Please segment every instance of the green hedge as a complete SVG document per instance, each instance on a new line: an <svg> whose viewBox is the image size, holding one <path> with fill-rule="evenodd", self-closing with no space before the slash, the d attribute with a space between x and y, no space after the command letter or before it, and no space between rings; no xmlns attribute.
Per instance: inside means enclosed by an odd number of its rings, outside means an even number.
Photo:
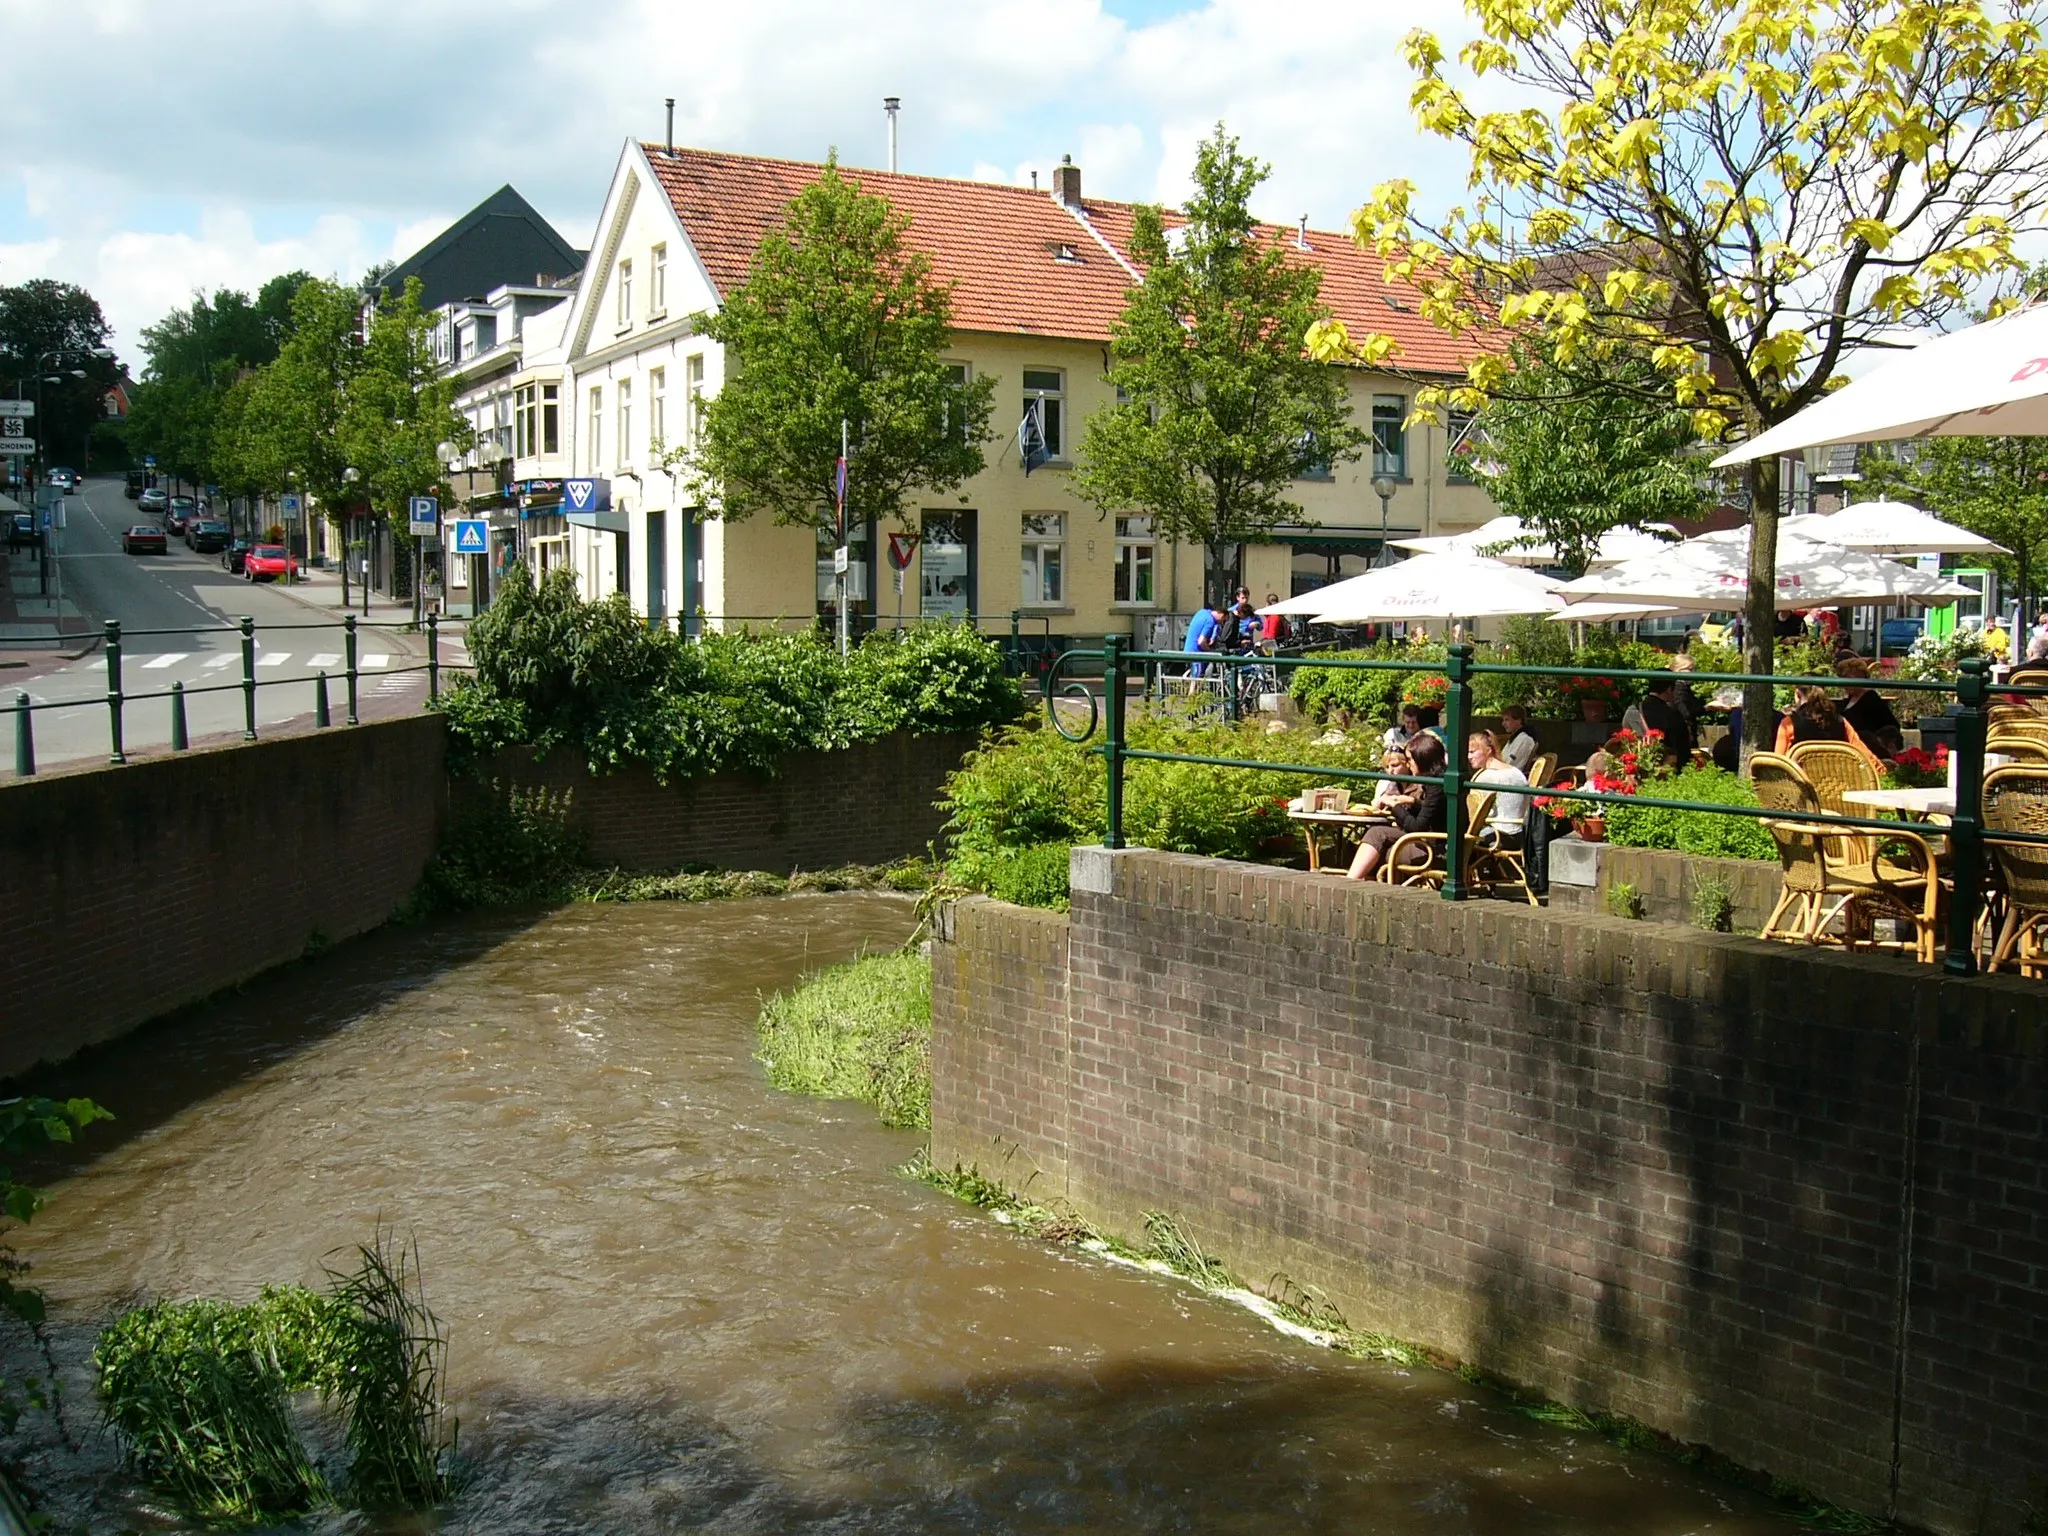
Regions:
<svg viewBox="0 0 2048 1536"><path fill-rule="evenodd" d="M496 603L469 626L468 641L476 672L449 689L442 700L459 758L479 760L508 745L575 749L596 773L645 762L663 782L737 768L769 773L792 750L834 750L901 731L924 734L972 731L1014 720L1022 712L1022 689L1005 673L999 649L965 625L930 624L872 637L844 660L815 634L714 634L687 641L634 615L622 595L591 604L579 599L570 573L557 570L535 587L516 575Z"/></svg>
<svg viewBox="0 0 2048 1536"><path fill-rule="evenodd" d="M1022 724L1004 731L970 756L950 779L940 802L949 813L947 874L950 881L1022 904L1061 907L1067 902L1067 851L1073 844L1099 842L1105 825L1106 777L1097 737L1084 745L1070 742L1050 728ZM1298 833L1285 814L1285 802L1316 778L1305 774L1139 760L1126 764L1123 833L1131 843L1164 850L1242 859L1298 847ZM1374 769L1380 753L1374 741L1319 745L1301 731L1271 732L1258 725L1195 725L1139 712L1128 723L1128 743L1133 747L1192 755ZM1353 793L1369 793L1370 783L1360 783Z"/></svg>
<svg viewBox="0 0 2048 1536"><path fill-rule="evenodd" d="M1756 818L1611 803L1604 805L1607 840L1619 846L1673 849L1707 856L1764 860L1776 859L1775 844ZM1642 793L1658 798L1755 807L1759 803L1747 779L1716 767L1694 768L1645 783Z"/></svg>

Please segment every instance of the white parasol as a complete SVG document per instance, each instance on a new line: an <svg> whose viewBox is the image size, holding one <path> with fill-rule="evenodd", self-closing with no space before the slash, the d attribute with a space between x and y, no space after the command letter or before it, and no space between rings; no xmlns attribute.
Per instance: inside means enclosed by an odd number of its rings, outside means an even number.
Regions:
<svg viewBox="0 0 2048 1536"><path fill-rule="evenodd" d="M1959 331L1935 337L1840 388L1788 420L1739 445L1715 461L1718 468L1820 445L1936 436L2048 435L2048 306L2037 305Z"/></svg>
<svg viewBox="0 0 2048 1536"><path fill-rule="evenodd" d="M1557 588L1561 595L1574 602L1584 599L1666 605L1704 611L1742 608L1746 596L1749 530L1740 528L1711 533ZM1855 604L1915 602L1937 605L1974 594L1972 589L1874 554L1808 539L1789 530L1780 530L1775 607L1795 611Z"/></svg>
<svg viewBox="0 0 2048 1536"><path fill-rule="evenodd" d="M1503 515L1462 533L1390 541L1397 547L1419 553L1466 554L1517 565L1553 566L1559 563L1558 551L1547 541L1515 546L1512 541L1532 535L1518 518ZM1648 524L1642 529L1616 528L1603 535L1590 564L1592 568L1614 565L1655 551L1677 540L1677 530L1669 524Z"/></svg>
<svg viewBox="0 0 2048 1536"><path fill-rule="evenodd" d="M2011 553L1991 540L1906 503L1880 500L1854 504L1832 514L1791 516L1781 522L1782 532L1887 556L1954 554L1990 555Z"/></svg>
<svg viewBox="0 0 2048 1536"><path fill-rule="evenodd" d="M1361 623L1431 619L1482 618L1551 613L1563 605L1553 593L1554 580L1498 561L1459 554L1423 554L1261 609L1260 613L1305 615L1323 623Z"/></svg>

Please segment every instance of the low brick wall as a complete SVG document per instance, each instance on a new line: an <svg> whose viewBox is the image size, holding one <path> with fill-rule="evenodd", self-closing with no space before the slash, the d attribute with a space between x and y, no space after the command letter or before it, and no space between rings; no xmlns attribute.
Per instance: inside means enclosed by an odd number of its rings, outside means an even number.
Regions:
<svg viewBox="0 0 2048 1536"><path fill-rule="evenodd" d="M2012 977L1956 979L1905 963L1497 902L1445 903L1431 894L1158 853L1077 849L1062 975L1059 918L980 901L958 905L934 949L933 1155L982 1165L1128 1233L1148 1207L1173 1210L1244 1275L1287 1272L1330 1293L1354 1323L1426 1342L1587 1410L1617 1411L1858 1508L1947 1532L2016 1532L2048 1493L2048 991Z"/></svg>
<svg viewBox="0 0 2048 1536"><path fill-rule="evenodd" d="M12 1077L41 1061L55 1060L302 954L310 941L337 941L380 925L413 890L437 840L446 802L444 721L430 715L158 757L120 767L0 782L0 913L6 914L6 938L0 945L0 1077Z"/></svg>
<svg viewBox="0 0 2048 1536"><path fill-rule="evenodd" d="M504 784L572 791L571 821L588 835L596 860L632 870L659 871L690 865L785 872L855 863L881 863L922 853L940 835L945 817L934 804L946 778L975 743L973 735L898 736L836 752L791 754L772 777L734 771L663 785L641 764L595 775L576 754L560 750L541 760L523 749L504 752L484 768L484 777Z"/></svg>
<svg viewBox="0 0 2048 1536"><path fill-rule="evenodd" d="M1610 890L1626 882L1640 897L1645 919L1687 925L1696 924L1698 894L1709 883L1726 892L1732 903L1731 930L1752 935L1760 931L1782 892L1782 874L1777 862L1712 857L1662 849L1633 848L1610 844L1581 845L1572 840L1552 844L1549 902L1553 909L1606 913ZM1577 883L1587 862L1594 868L1592 885ZM1574 857L1560 856L1567 849Z"/></svg>

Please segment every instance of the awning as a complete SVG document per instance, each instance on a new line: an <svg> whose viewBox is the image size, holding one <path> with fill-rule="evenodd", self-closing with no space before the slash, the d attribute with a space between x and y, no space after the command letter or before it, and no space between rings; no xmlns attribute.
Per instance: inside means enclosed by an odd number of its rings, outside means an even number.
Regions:
<svg viewBox="0 0 2048 1536"><path fill-rule="evenodd" d="M572 511L566 514L567 521L571 526L618 534L629 533L628 514L622 511L603 510L582 512Z"/></svg>

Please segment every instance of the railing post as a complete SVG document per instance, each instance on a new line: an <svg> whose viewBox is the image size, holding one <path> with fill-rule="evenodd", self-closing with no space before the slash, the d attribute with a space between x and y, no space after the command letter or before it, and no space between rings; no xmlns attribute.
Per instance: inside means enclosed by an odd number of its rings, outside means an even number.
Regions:
<svg viewBox="0 0 2048 1536"><path fill-rule="evenodd" d="M323 669L316 675L315 712L315 720L316 728L328 728L331 724L331 713L327 683L329 674Z"/></svg>
<svg viewBox="0 0 2048 1536"><path fill-rule="evenodd" d="M352 726L359 724L358 703L358 642L356 617L352 614L345 618L346 681L347 697L347 723Z"/></svg>
<svg viewBox="0 0 2048 1536"><path fill-rule="evenodd" d="M36 772L34 748L31 697L26 691L17 691L15 702L15 774L18 779L34 776Z"/></svg>
<svg viewBox="0 0 2048 1536"><path fill-rule="evenodd" d="M118 765L126 762L124 747L124 703L121 674L122 645L120 620L107 620L104 627L108 684L107 698L110 717L110 763Z"/></svg>
<svg viewBox="0 0 2048 1536"><path fill-rule="evenodd" d="M1949 974L1966 975L1976 971L1976 921L1982 898L1982 836L1981 797L1987 729L1988 661L1979 655L1962 661L1957 689L1959 708L1956 724L1956 787L1954 815L1948 831L1952 854L1953 895L1950 908L1948 940L1944 968Z"/></svg>
<svg viewBox="0 0 2048 1536"><path fill-rule="evenodd" d="M1471 713L1470 673L1473 651L1471 644L1460 641L1449 646L1446 669L1448 687L1445 711L1446 762L1444 785L1446 819L1446 864L1442 893L1445 900L1464 900L1463 857L1465 842L1471 831L1467 826L1465 737Z"/></svg>
<svg viewBox="0 0 2048 1536"><path fill-rule="evenodd" d="M438 613L428 613L427 620L429 646L428 669L429 703L438 702L439 689L438 634Z"/></svg>
<svg viewBox="0 0 2048 1536"><path fill-rule="evenodd" d="M239 621L242 657L242 683L245 711L244 741L257 740L257 703L256 646L253 616L244 615Z"/></svg>
<svg viewBox="0 0 2048 1536"><path fill-rule="evenodd" d="M1113 849L1123 848L1122 814L1125 731L1125 686L1124 639L1116 635L1108 635L1104 642L1105 755L1107 771L1106 819L1105 847Z"/></svg>
<svg viewBox="0 0 2048 1536"><path fill-rule="evenodd" d="M170 746L173 753L189 750L189 737L183 680L173 680L170 691Z"/></svg>

